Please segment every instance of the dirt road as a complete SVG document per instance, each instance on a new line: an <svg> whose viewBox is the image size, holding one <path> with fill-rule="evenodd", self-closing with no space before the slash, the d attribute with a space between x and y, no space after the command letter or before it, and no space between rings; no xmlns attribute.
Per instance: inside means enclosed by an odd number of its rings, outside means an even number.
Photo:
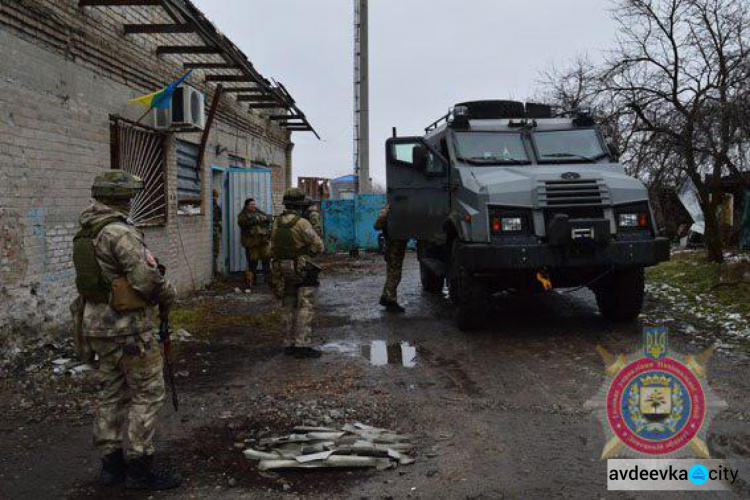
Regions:
<svg viewBox="0 0 750 500"><path fill-rule="evenodd" d="M603 384L603 362L594 349L600 342L613 352L628 353L639 348L641 325L614 326L601 321L588 292L524 300L499 299L485 330L470 334L460 333L452 322L452 308L448 298L421 294L415 260L409 256L401 292L408 312L404 315L386 315L377 304L384 265L375 255L329 264L320 292L315 336L327 352L320 360L297 360L282 355L274 303L266 294L206 293L182 305L200 317L190 319L196 342L181 344L177 375L183 404L178 414L165 405L158 445L166 460L183 472L188 481L180 491L157 494L156 498L187 497L268 498L291 497L404 498L538 498L558 495L596 499L606 495L605 463L598 459L605 439L600 423L582 406ZM4 384L1 399L8 411L0 419L0 498L97 497L137 497L121 489L101 490L94 483L99 460L89 444L92 385L62 401L50 395L33 400L34 408L21 408L24 390L17 381ZM413 435L418 448L417 464L383 472L326 472L261 476L241 452L243 444L303 424L334 425L354 421L390 427ZM750 457L748 353L744 348L716 355L709 366L709 381L730 408L712 423L708 444L714 457ZM676 330L669 339L673 350L698 353L706 345ZM647 306L646 317L661 306L651 301ZM62 390L58 381L43 390Z"/></svg>

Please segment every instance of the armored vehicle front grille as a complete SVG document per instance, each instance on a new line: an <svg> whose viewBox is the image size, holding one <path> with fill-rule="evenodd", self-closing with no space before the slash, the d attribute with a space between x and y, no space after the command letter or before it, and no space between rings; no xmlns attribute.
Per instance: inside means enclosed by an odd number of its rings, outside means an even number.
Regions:
<svg viewBox="0 0 750 500"><path fill-rule="evenodd" d="M606 185L602 181L594 179L587 180L565 180L543 181L540 182L537 189L537 199L540 207L563 207L588 205L599 206L609 204L609 192Z"/></svg>
<svg viewBox="0 0 750 500"><path fill-rule="evenodd" d="M604 218L604 212L603 208L599 207L573 206L575 207L559 208L548 208L544 210L545 220L548 222L552 220L555 215L562 214L567 215L571 220L580 219L599 219Z"/></svg>

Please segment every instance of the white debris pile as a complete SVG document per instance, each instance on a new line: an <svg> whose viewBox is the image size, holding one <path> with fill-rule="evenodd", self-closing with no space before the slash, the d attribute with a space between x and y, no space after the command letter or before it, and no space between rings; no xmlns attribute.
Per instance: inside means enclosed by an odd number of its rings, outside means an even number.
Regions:
<svg viewBox="0 0 750 500"><path fill-rule="evenodd" d="M171 333L171 337L173 341L182 342L191 342L194 340L192 335L188 331L184 329L180 329Z"/></svg>
<svg viewBox="0 0 750 500"><path fill-rule="evenodd" d="M346 425L339 430L326 427L295 427L291 434L283 437L262 439L258 442L259 450L249 448L243 451L246 458L259 461L258 469L262 471L292 469L331 468L369 468L386 469L414 463L415 459L411 457L414 447L409 441L410 437L390 430L368 426L360 423Z"/></svg>
<svg viewBox="0 0 750 500"><path fill-rule="evenodd" d="M52 361L53 367L53 374L58 376L65 374L76 375L95 369L92 365L75 360L71 358L60 358Z"/></svg>

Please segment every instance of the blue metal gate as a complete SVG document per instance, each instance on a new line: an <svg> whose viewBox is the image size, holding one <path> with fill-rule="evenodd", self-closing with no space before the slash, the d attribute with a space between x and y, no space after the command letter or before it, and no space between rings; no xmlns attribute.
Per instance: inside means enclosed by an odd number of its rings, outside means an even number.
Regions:
<svg viewBox="0 0 750 500"><path fill-rule="evenodd" d="M378 233L372 228L380 210L387 200L384 194L356 195L354 199L342 200L325 200L321 204L326 251L330 253L351 251L356 249L373 250L377 249Z"/></svg>

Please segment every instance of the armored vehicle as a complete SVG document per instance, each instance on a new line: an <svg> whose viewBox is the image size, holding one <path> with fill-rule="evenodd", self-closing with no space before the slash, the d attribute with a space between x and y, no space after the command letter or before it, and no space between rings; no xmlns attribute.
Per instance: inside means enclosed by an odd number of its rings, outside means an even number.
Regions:
<svg viewBox="0 0 750 500"><path fill-rule="evenodd" d="M554 117L549 106L511 101L475 101L456 105L448 114L428 127L423 137L394 137L386 142L388 200L390 204L389 233L391 238L416 238L423 290L439 294L447 280L451 300L456 304L457 324L463 330L475 328L481 322L489 297L499 292L526 294L558 288L587 287L594 292L601 315L612 321L631 321L640 314L644 296L644 268L669 259L668 241L658 236L644 184L626 174L615 147L607 141L589 112L579 110Z"/></svg>

